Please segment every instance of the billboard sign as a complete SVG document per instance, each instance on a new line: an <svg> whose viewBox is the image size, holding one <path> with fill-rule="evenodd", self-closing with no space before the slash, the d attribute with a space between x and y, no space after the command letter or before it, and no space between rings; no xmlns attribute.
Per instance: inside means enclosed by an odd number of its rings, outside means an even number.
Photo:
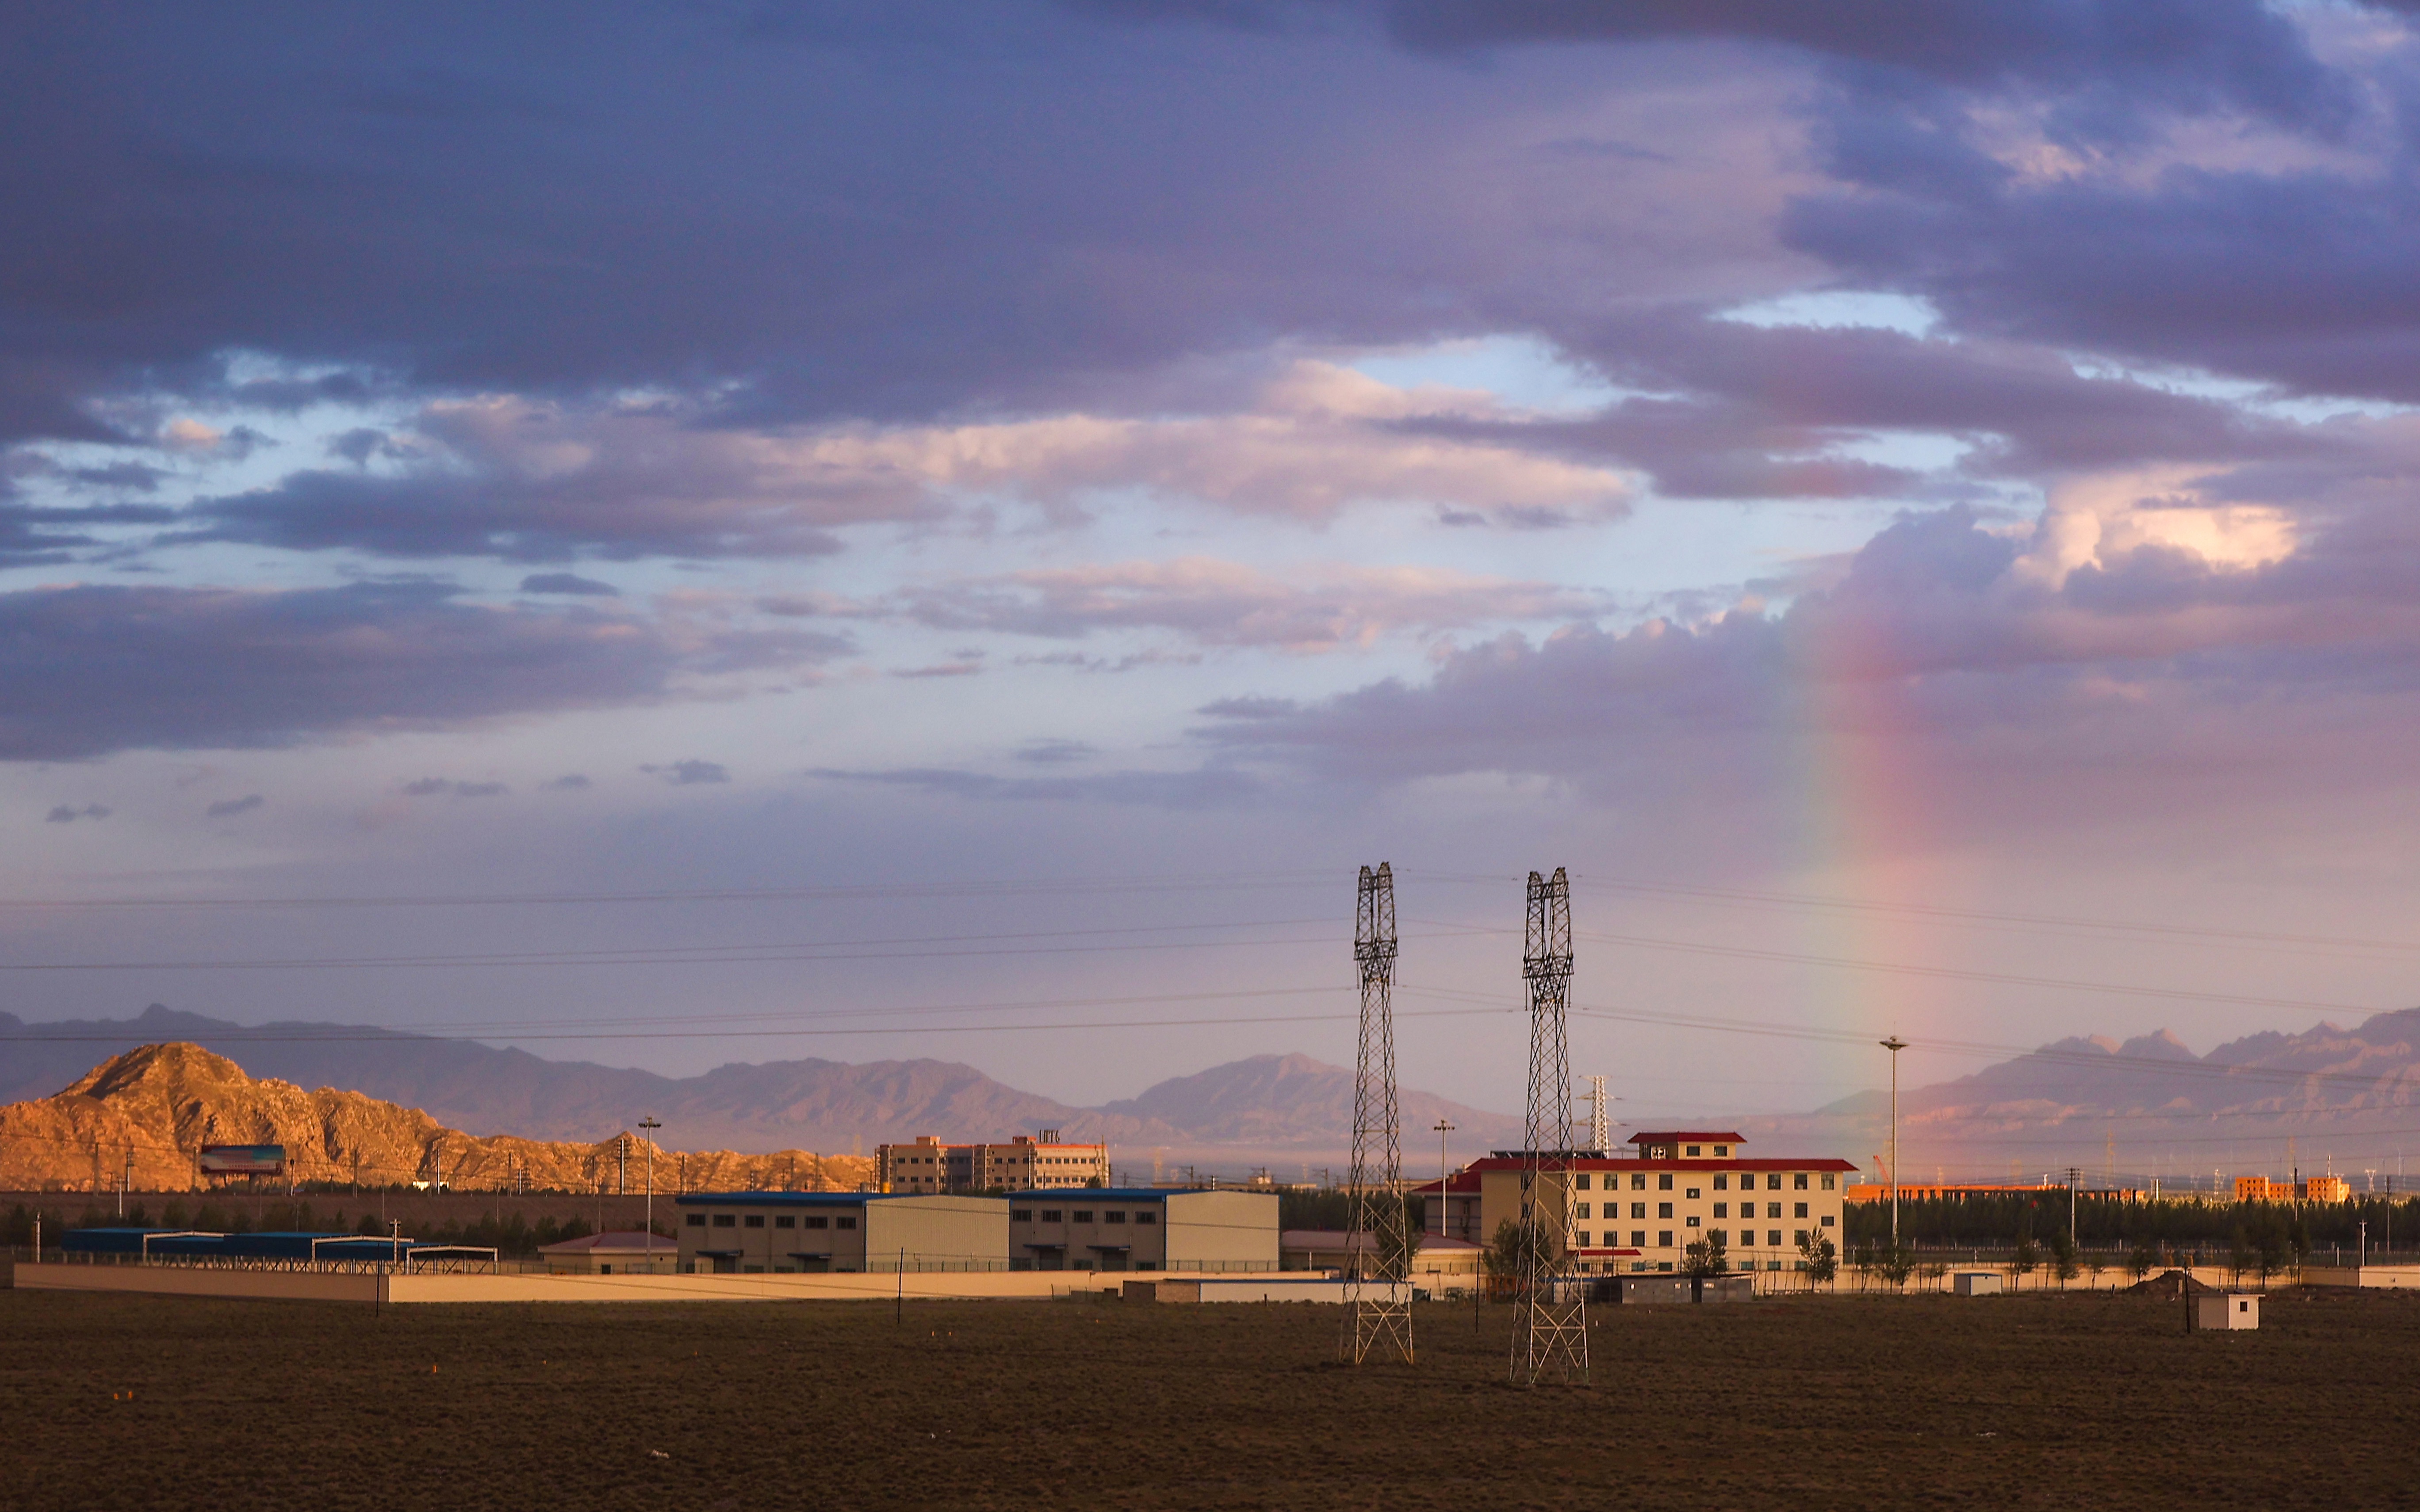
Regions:
<svg viewBox="0 0 2420 1512"><path fill-rule="evenodd" d="M287 1167L285 1148L278 1145L213 1145L201 1147L199 1153L200 1171L206 1176L281 1176Z"/></svg>

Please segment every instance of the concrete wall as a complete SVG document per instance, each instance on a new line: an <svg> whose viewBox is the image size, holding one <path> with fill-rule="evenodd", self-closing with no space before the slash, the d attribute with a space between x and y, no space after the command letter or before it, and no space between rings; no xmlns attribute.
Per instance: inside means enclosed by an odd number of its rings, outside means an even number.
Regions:
<svg viewBox="0 0 2420 1512"><path fill-rule="evenodd" d="M211 1267L56 1263L36 1265L29 1262L16 1266L16 1285L19 1289L155 1294L186 1296L371 1303L378 1299L380 1277L373 1274L289 1271L242 1271Z"/></svg>
<svg viewBox="0 0 2420 1512"><path fill-rule="evenodd" d="M2353 1265L2329 1266L2306 1264L2301 1270L2302 1284L2313 1286L2407 1289L2420 1289L2420 1265Z"/></svg>
<svg viewBox="0 0 2420 1512"><path fill-rule="evenodd" d="M1249 1265L1275 1272L1280 1262L1279 1200L1276 1195L1233 1191L1171 1193L1166 1201L1165 1229L1166 1263L1171 1270L1240 1268Z"/></svg>

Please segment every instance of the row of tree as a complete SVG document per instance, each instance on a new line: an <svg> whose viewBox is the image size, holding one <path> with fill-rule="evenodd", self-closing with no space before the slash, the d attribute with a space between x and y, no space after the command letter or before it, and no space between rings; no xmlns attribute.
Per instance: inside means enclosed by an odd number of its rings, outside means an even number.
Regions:
<svg viewBox="0 0 2420 1512"><path fill-rule="evenodd" d="M2386 1249L2398 1232L2406 1247L2420 1244L2420 1198L2365 1197L2335 1204L2210 1203L2189 1200L2128 1201L2108 1194L2078 1193L2074 1204L2073 1244L2085 1250L2228 1246L2241 1236L2257 1245L2262 1235L2290 1236L2295 1254L2333 1245L2350 1250L2362 1242L2364 1223L2371 1249ZM1996 1194L1900 1201L1898 1230L1900 1242L1918 1247L2008 1248L2025 1239L2069 1231L2069 1201L2064 1192ZM1891 1204L1884 1202L1848 1204L1843 1218L1851 1249L1888 1244L1891 1234Z"/></svg>

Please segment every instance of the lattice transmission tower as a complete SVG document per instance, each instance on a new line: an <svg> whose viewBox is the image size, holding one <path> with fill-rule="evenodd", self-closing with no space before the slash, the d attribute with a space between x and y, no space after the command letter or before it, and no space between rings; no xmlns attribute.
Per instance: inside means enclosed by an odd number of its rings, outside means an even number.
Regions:
<svg viewBox="0 0 2420 1512"><path fill-rule="evenodd" d="M1528 876L1524 978L1528 991L1531 1034L1525 1144L1520 1181L1518 1216L1519 1261L1511 1377L1525 1387L1549 1378L1585 1384L1590 1372L1583 1284L1561 1274L1566 1248L1572 1104L1566 1019L1573 961L1568 883L1564 869L1558 868L1550 880L1533 872Z"/></svg>
<svg viewBox="0 0 2420 1512"><path fill-rule="evenodd" d="M1373 1354L1414 1362L1409 1278L1412 1245L1401 1169L1400 1123L1391 1015L1391 988L1398 948L1390 865L1359 871L1355 953L1359 971L1361 1011L1349 1186L1353 1212L1348 1238L1346 1353L1357 1365ZM1368 1250L1351 1248L1357 1235L1367 1235Z"/></svg>

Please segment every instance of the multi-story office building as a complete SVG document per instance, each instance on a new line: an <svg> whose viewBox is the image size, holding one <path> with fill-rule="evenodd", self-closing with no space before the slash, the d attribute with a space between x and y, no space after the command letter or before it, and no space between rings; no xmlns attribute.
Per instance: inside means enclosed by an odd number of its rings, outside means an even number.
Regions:
<svg viewBox="0 0 2420 1512"><path fill-rule="evenodd" d="M1039 1138L1018 1134L1007 1143L944 1144L933 1135L920 1136L911 1144L883 1144L877 1149L877 1179L884 1190L895 1193L976 1193L1109 1184L1110 1174L1106 1144L1063 1143L1056 1129L1045 1129Z"/></svg>
<svg viewBox="0 0 2420 1512"><path fill-rule="evenodd" d="M1816 1157L1748 1157L1736 1132L1642 1132L1630 1139L1637 1154L1625 1157L1584 1151L1545 1154L1536 1199L1562 1256L1581 1273L1679 1270L1689 1243L1719 1238L1730 1269L1782 1271L1805 1264L1798 1248L1810 1233L1839 1242L1845 1177L1857 1168L1849 1161ZM1441 1204L1436 1182L1419 1189L1430 1200L1432 1233L1440 1222L1466 1223L1461 1203L1471 1180L1478 1186L1476 1242L1489 1242L1503 1222L1519 1214L1524 1152L1496 1151L1450 1180Z"/></svg>

